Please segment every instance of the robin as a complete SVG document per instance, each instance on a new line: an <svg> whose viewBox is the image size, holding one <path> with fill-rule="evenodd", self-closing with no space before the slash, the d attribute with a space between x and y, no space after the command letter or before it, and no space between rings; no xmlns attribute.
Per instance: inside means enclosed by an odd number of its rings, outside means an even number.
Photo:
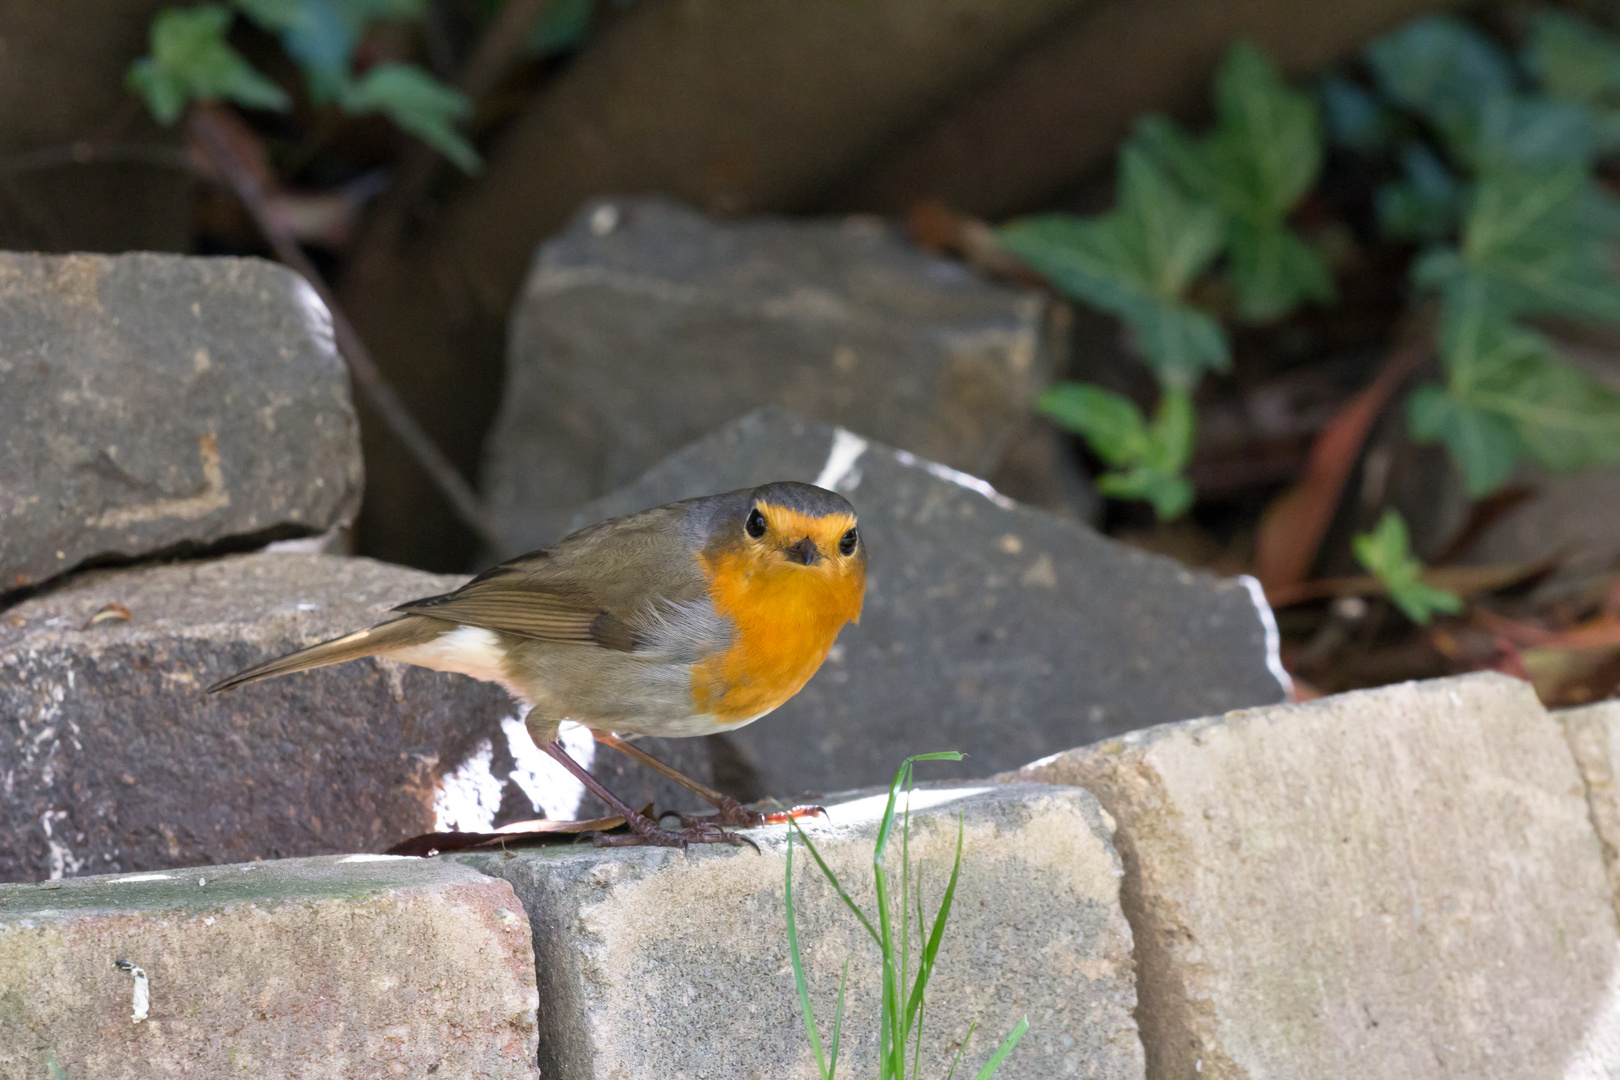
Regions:
<svg viewBox="0 0 1620 1080"><path fill-rule="evenodd" d="M642 843L665 846L741 840L726 828L759 825L765 817L678 773L618 736L688 737L728 731L757 721L796 694L819 669L844 624L859 621L865 589L866 555L853 506L834 492L799 482L779 483L681 501L588 526L547 547L493 567L451 593L401 604L394 618L251 668L209 687L210 694L257 680L374 655L497 683L528 708L526 726L535 743L627 822L631 836L597 837L597 843ZM682 820L682 831L666 830L616 797L567 754L557 737L564 719L590 728L596 738L692 789L719 808L714 817Z"/></svg>

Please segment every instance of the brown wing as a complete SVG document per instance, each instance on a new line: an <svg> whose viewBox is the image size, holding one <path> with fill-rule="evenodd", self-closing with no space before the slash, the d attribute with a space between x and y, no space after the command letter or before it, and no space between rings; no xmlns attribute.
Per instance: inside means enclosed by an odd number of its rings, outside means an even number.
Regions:
<svg viewBox="0 0 1620 1080"><path fill-rule="evenodd" d="M545 641L591 645L620 651L634 651L639 643L630 620L652 600L681 600L704 590L702 581L673 522L675 506L601 523L564 539L550 549L530 553L490 569L452 593L410 602L395 610Z"/></svg>

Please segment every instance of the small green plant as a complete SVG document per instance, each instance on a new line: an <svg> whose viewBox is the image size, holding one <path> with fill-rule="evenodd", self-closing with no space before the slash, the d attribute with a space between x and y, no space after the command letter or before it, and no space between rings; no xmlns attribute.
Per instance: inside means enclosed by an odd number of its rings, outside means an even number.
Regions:
<svg viewBox="0 0 1620 1080"><path fill-rule="evenodd" d="M1098 486L1114 497L1147 499L1161 518L1177 517L1191 505L1191 487L1181 474L1190 455L1195 423L1189 396L1206 371L1225 371L1230 365L1229 343L1216 313L1192 302L1188 295L1199 278L1222 277L1236 301L1231 317L1252 323L1274 320L1306 300L1327 301L1334 293L1326 261L1288 226L1287 217L1311 186L1321 166L1323 142L1315 104L1309 96L1289 88L1266 57L1246 42L1232 47L1216 79L1217 123L1209 136L1195 140L1164 117L1146 117L1121 153L1115 209L1094 218L1048 215L1015 221L999 231L1000 242L1065 293L1119 316L1129 328L1135 350L1156 375L1164 393L1150 429L1132 402L1102 388L1063 383L1041 401L1042 411L1083 438L1114 469Z"/></svg>
<svg viewBox="0 0 1620 1080"><path fill-rule="evenodd" d="M1615 248L1620 238L1620 206L1596 180L1595 162L1620 148L1620 42L1570 14L1538 14L1516 58L1459 17L1420 18L1366 48L1371 90L1339 75L1324 80L1315 99L1289 88L1262 54L1242 42L1231 49L1216 80L1217 125L1196 140L1162 117L1146 117L1121 153L1116 209L1094 218L1053 215L1015 221L1000 231L1001 243L1066 294L1120 316L1167 395L1151 428L1129 402L1102 389L1061 386L1042 398L1042 410L1086 440L1111 469L1098 486L1106 495L1149 500L1161 518L1175 517L1192 502L1182 474L1192 441L1192 415L1182 428L1169 392L1191 392L1205 371L1224 371L1229 362L1224 320L1253 322L1277 319L1306 301L1331 302L1334 286L1325 261L1286 221L1315 182L1324 154L1323 114L1338 146L1390 162L1396 175L1376 192L1379 222L1390 240L1424 244L1411 273L1421 301L1437 300L1442 381L1419 388L1407 402L1412 436L1444 444L1476 499L1497 490L1524 459L1561 472L1620 459L1620 396L1559 359L1551 341L1526 321L1549 317L1620 324ZM1229 311L1201 308L1189 298L1202 280L1205 303L1230 295Z"/></svg>
<svg viewBox="0 0 1620 1080"><path fill-rule="evenodd" d="M359 75L354 70L355 51L366 28L377 21L420 19L428 0L233 0L232 4L212 3L160 11L151 26L151 54L134 62L128 76L129 85L142 95L154 117L164 124L174 124L192 101L228 101L251 108L285 111L292 102L286 91L252 67L228 42L228 33L238 14L280 39L283 48L303 71L310 100L321 106L334 106L351 115L382 114L470 173L478 169L479 155L455 127L471 111L466 97L417 66L394 62L376 63Z"/></svg>
<svg viewBox="0 0 1620 1080"><path fill-rule="evenodd" d="M909 854L909 807L914 763L931 760L962 760L962 754L950 751L908 756L895 774L872 854L877 908L876 924L854 901L806 835L794 821L789 832L785 875L787 936L797 992L805 1026L821 1080L834 1080L843 1026L849 961L846 957L829 1042L824 1046L812 1007L800 953L793 895L793 847L796 833L842 901L851 910L877 946L882 960L879 1053L879 1080L901 1080L917 1076L928 982L933 972L961 869L963 826L959 817L955 863L931 927L925 922L920 892L914 895ZM901 821L901 878L898 898L892 897L892 881L886 865L887 845L895 824L897 796L904 786L908 803ZM987 1080L996 1075L1028 1028L1027 1019L1021 1019L973 1079ZM965 1034L946 1079L953 1077L976 1024ZM917 966L915 977L911 976L913 904L916 910Z"/></svg>
<svg viewBox="0 0 1620 1080"><path fill-rule="evenodd" d="M1387 510L1373 531L1353 537L1352 549L1357 560L1384 584L1393 603L1416 624L1427 624L1435 612L1458 613L1464 608L1461 598L1450 592L1422 582L1423 565L1411 551L1408 529L1402 516L1394 510Z"/></svg>
<svg viewBox="0 0 1620 1080"><path fill-rule="evenodd" d="M1524 458L1562 472L1620 458L1620 396L1558 359L1550 340L1523 324L1526 318L1551 315L1589 322L1620 322L1620 284L1613 266L1614 244L1620 236L1620 209L1595 181L1597 156L1620 147L1620 45L1587 24L1563 13L1544 13L1536 19L1518 62L1466 22L1446 15L1421 19L1368 47L1366 57L1379 92L1397 115L1382 130L1409 133L1398 149L1404 175L1379 191L1378 212L1387 235L1429 244L1412 268L1414 283L1440 300L1439 350L1446 381L1417 389L1408 402L1409 428L1417 439L1442 442L1463 473L1469 493L1478 498L1500 487Z"/></svg>

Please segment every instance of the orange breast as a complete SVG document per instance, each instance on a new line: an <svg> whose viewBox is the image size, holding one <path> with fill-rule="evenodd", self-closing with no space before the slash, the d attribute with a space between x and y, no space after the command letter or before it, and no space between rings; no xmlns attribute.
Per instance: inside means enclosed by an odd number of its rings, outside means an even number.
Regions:
<svg viewBox="0 0 1620 1080"><path fill-rule="evenodd" d="M778 555L761 558L746 550L730 549L700 556L715 607L737 628L733 647L694 666L690 680L696 710L713 714L720 724L733 724L758 717L774 709L796 694L818 670L844 624L859 620L864 592L864 568L858 564L803 566L788 563Z"/></svg>

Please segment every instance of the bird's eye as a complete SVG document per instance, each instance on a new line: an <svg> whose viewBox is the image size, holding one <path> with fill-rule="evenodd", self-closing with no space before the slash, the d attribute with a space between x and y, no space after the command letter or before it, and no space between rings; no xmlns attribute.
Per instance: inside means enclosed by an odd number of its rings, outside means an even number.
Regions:
<svg viewBox="0 0 1620 1080"><path fill-rule="evenodd" d="M745 530L749 536L757 539L764 536L767 528L766 520L760 509L755 507L745 522Z"/></svg>
<svg viewBox="0 0 1620 1080"><path fill-rule="evenodd" d="M852 528L844 534L839 543L839 550L842 555L848 556L853 554L856 548L858 540L857 530Z"/></svg>

